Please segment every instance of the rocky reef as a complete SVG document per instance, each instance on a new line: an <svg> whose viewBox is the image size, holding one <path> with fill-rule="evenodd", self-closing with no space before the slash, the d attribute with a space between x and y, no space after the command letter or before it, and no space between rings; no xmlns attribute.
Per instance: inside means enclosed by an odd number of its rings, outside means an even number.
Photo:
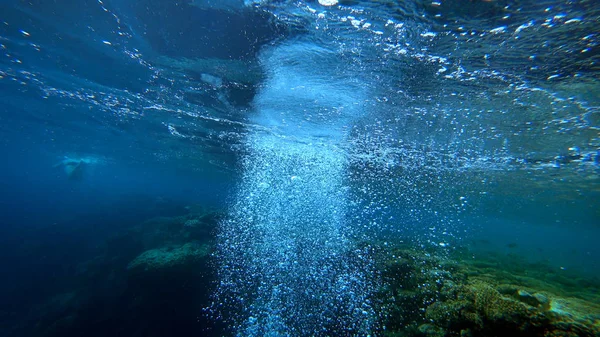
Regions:
<svg viewBox="0 0 600 337"><path fill-rule="evenodd" d="M600 336L600 308L599 283L583 279L575 280L567 276L559 277L546 274L546 278L536 278L545 267L533 264L523 269L524 263L509 265L493 260L493 255L475 260L464 260L459 256L424 252L405 247L393 249L381 262L385 287L380 292L381 300L387 319L382 329L385 336L422 336L441 337L464 336L477 337L504 336L553 337Z"/></svg>
<svg viewBox="0 0 600 337"><path fill-rule="evenodd" d="M580 277L576 273L529 262L512 255L473 253L467 249L440 247L430 249L399 244L364 242L373 250L380 287L373 300L380 314L380 323L372 335L394 337L502 337L506 336L551 337L600 337L600 280ZM40 305L32 309L31 320L15 335L52 337L79 336L184 336L188 335L219 336L230 335L224 323L207 314L206 309L212 306L216 265L212 258L216 227L223 215L220 211L197 207L187 207L187 213L178 216L154 218L124 229L105 242L98 255L78 267L71 283L64 286L62 291L42 300Z"/></svg>
<svg viewBox="0 0 600 337"><path fill-rule="evenodd" d="M68 336L161 336L210 335L209 331L219 330L219 324L206 315L204 309L210 305L214 276L211 259L214 231L221 213L217 210L196 206L189 206L185 215L153 218L116 233L101 246L96 257L79 265L75 271L71 282L63 287L64 291L42 300L38 306L32 308L29 319L14 335L23 336L63 337Z"/></svg>
<svg viewBox="0 0 600 337"><path fill-rule="evenodd" d="M164 247L156 249L152 249L144 252L134 259L127 267L130 272L135 274L139 273L160 272L169 272L173 269L190 268L204 260L206 260L210 252L210 244L187 243L183 245L174 247Z"/></svg>

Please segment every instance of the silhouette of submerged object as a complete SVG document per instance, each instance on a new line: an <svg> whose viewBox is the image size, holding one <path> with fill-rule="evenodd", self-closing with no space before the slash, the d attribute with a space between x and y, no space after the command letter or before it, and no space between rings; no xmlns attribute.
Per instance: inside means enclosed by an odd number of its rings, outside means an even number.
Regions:
<svg viewBox="0 0 600 337"><path fill-rule="evenodd" d="M54 165L55 168L62 167L69 180L79 180L83 178L84 173L89 165L98 162L98 160L94 158L70 158L65 156L63 160L58 163Z"/></svg>

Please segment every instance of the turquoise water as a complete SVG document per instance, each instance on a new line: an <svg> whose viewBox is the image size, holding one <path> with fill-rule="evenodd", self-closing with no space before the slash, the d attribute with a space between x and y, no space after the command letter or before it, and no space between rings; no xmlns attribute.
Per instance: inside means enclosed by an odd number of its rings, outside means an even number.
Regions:
<svg viewBox="0 0 600 337"><path fill-rule="evenodd" d="M600 109L598 26L600 6L592 1L252 1L164 1L154 0L16 1L1 1L0 50L0 127L3 164L0 168L0 257L4 271L0 286L0 334L8 336L183 336L195 335L278 336L382 336L388 314L377 298L386 281L378 267L378 251L401 244L449 258L459 253L476 259L489 254L548 269L549 273L598 281L600 277ZM131 263L144 252L172 254L169 267L149 276L139 276ZM210 247L200 264L194 259Z"/></svg>

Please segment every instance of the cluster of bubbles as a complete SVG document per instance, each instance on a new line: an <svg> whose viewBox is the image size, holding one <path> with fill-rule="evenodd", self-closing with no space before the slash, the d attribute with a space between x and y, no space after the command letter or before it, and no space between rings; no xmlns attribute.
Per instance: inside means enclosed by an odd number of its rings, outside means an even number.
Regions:
<svg viewBox="0 0 600 337"><path fill-rule="evenodd" d="M221 224L218 249L220 277L219 298L222 304L231 310L237 334L241 336L369 335L377 316L371 298L377 281L369 246L357 243L354 222L349 219L350 205L347 150L344 146L347 124L363 115L362 95L354 80L331 68L340 66L336 61L337 54L326 46L299 40L280 45L263 53L262 60L268 77L255 102L256 112L252 119L265 129L255 129L246 139L246 154L242 160L242 177L227 219Z"/></svg>
<svg viewBox="0 0 600 337"><path fill-rule="evenodd" d="M514 190L515 180L526 186L534 170L547 177L547 169L570 166L587 175L597 170L597 139L594 100L588 104L573 83L586 76L583 71L572 75L561 85L554 83L558 69L546 69L547 76L538 76L537 55L528 55L538 43L545 48L550 37L544 34L545 41L535 40L534 32L555 28L521 15L519 8L481 5L466 9L450 8L440 3L398 2L393 16L389 5L359 3L355 6L331 6L320 1L316 3L295 2L269 8L282 20L306 27L315 42L333 50L338 62L331 62L330 52L291 43L285 48L275 48L263 65L268 78L255 102L257 112L254 121L268 130L249 135L242 182L229 219L223 223L221 237L222 277L221 291L239 294L238 334L317 335L335 326L344 326L361 335L376 325L369 300L373 282L369 254L356 248L356 242L403 237L419 245L451 249L474 228L461 220L476 204L494 200L489 196ZM468 22L469 11L494 12L499 21L488 27L475 20ZM551 19L567 28L589 23L591 19L555 17ZM530 72L519 72L515 55L531 63ZM323 299L311 301L300 288L314 289ZM361 319L354 311L370 316L368 327L355 325ZM559 8L536 8L532 16L551 13ZM334 279L356 280L343 287L335 285ZM506 53L493 52L499 38ZM596 37L581 35L586 47ZM479 42L484 46L474 51L468 45ZM333 325L330 317L343 317ZM313 316L323 309L326 315ZM324 266L316 272L312 266Z"/></svg>
<svg viewBox="0 0 600 337"><path fill-rule="evenodd" d="M266 134L255 134L250 140L251 152L244 161L244 175L228 220L221 225L220 260L222 299L240 311L237 331L240 336L266 336L315 335L337 333L344 335L367 335L376 316L370 298L373 279L371 262L368 249L358 247L351 241L352 229L347 220L348 188L345 184L346 156L330 144L305 144Z"/></svg>

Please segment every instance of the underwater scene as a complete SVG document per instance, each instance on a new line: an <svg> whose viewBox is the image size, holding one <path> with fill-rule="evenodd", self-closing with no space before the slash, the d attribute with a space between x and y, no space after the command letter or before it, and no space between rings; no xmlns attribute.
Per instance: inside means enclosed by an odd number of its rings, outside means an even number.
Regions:
<svg viewBox="0 0 600 337"><path fill-rule="evenodd" d="M600 1L591 0L1 0L0 9L0 209L0 337L332 336L381 337L600 337Z"/></svg>

